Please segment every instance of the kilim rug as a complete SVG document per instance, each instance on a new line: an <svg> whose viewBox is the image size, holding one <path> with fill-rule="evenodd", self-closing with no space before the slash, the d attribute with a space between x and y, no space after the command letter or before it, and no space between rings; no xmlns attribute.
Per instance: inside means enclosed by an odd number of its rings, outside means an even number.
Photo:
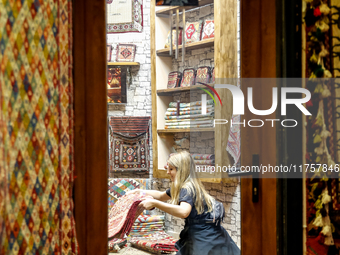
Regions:
<svg viewBox="0 0 340 255"><path fill-rule="evenodd" d="M140 194L129 194L121 197L114 205L111 210L109 214L108 233L108 239L117 238L123 238L128 235L130 231L133 224L137 218L142 212L144 210L139 205L143 198L152 198L151 196L147 196Z"/></svg>
<svg viewBox="0 0 340 255"><path fill-rule="evenodd" d="M146 179L134 179L122 178L118 178L116 179L108 179L108 207L109 213L112 208L112 207L116 202L119 198L126 194L126 192L131 190L138 189L144 189L148 190L150 186L150 180ZM147 211L145 211L145 214L151 214Z"/></svg>
<svg viewBox="0 0 340 255"><path fill-rule="evenodd" d="M155 253L171 253L177 251L176 247L175 249L175 243L178 241L163 231L159 231L149 235L141 237L132 237L129 242L130 242L132 246L141 249Z"/></svg>
<svg viewBox="0 0 340 255"><path fill-rule="evenodd" d="M110 133L111 137L111 143L110 168L114 171L149 171L149 133L150 117L130 117L111 117L110 121L111 131Z"/></svg>
<svg viewBox="0 0 340 255"><path fill-rule="evenodd" d="M72 48L72 1L68 0L5 1L0 1L0 140L0 226L2 234L0 242L0 254L78 254L77 250L73 209L72 193L74 176L73 147L73 107Z"/></svg>

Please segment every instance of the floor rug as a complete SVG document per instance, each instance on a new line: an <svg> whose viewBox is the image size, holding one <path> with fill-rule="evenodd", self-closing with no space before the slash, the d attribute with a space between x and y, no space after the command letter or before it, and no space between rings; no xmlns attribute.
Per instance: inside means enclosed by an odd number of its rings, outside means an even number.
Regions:
<svg viewBox="0 0 340 255"><path fill-rule="evenodd" d="M175 243L178 241L163 231L159 231L149 235L141 237L132 237L129 241L133 247L135 247L152 252L161 253L171 253L177 251L175 247Z"/></svg>
<svg viewBox="0 0 340 255"><path fill-rule="evenodd" d="M143 198L151 198L150 196L146 196L141 194L129 194L121 197L114 205L111 210L109 214L108 231L108 236L109 240L113 238L123 238L128 235L130 231L133 224L139 215L142 213L143 209L139 205Z"/></svg>

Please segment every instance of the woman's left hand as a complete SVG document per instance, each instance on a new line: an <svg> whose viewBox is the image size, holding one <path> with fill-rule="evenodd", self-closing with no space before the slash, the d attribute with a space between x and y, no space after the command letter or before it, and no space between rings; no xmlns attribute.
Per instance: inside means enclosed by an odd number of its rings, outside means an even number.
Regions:
<svg viewBox="0 0 340 255"><path fill-rule="evenodd" d="M147 210L149 210L156 207L157 200L153 199L150 199L148 198L144 200L139 204L142 206Z"/></svg>

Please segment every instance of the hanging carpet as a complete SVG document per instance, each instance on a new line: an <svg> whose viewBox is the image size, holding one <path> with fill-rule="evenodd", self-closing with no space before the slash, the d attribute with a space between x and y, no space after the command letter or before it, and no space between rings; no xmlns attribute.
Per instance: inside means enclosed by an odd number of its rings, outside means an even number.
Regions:
<svg viewBox="0 0 340 255"><path fill-rule="evenodd" d="M149 171L149 135L150 117L130 117L111 117L110 121L111 135L111 142L110 169L114 171Z"/></svg>

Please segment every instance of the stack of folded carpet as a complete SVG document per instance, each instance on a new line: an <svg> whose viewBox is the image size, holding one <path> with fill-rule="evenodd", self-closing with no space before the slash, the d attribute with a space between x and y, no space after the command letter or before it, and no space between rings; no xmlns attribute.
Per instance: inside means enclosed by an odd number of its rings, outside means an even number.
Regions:
<svg viewBox="0 0 340 255"><path fill-rule="evenodd" d="M202 102L198 101L189 103L179 103L179 115L177 109L177 102L171 102L165 114L165 129L192 128L206 128L213 127L214 113L214 102L211 98L211 100L207 100L207 113L202 115Z"/></svg>
<svg viewBox="0 0 340 255"><path fill-rule="evenodd" d="M161 231L154 232L148 235L145 235L141 237L132 237L130 241L131 245L134 247L154 253L159 254L170 253L178 251L175 247L175 243L177 242L177 239L175 239L171 236L166 233L163 230Z"/></svg>
<svg viewBox="0 0 340 255"><path fill-rule="evenodd" d="M215 164L215 155L213 154L191 154L192 158L193 158L196 165L197 166L214 166Z"/></svg>
<svg viewBox="0 0 340 255"><path fill-rule="evenodd" d="M151 234L151 233L164 230L164 215L140 215L136 220L133 225L131 229L130 236L142 236Z"/></svg>
<svg viewBox="0 0 340 255"><path fill-rule="evenodd" d="M109 241L113 238L124 238L129 233L131 229L133 224L137 218L142 212L143 208L139 206L143 198L151 198L153 197L143 195L141 194L135 193L133 194L129 194L121 197L113 206L109 214L108 235Z"/></svg>

